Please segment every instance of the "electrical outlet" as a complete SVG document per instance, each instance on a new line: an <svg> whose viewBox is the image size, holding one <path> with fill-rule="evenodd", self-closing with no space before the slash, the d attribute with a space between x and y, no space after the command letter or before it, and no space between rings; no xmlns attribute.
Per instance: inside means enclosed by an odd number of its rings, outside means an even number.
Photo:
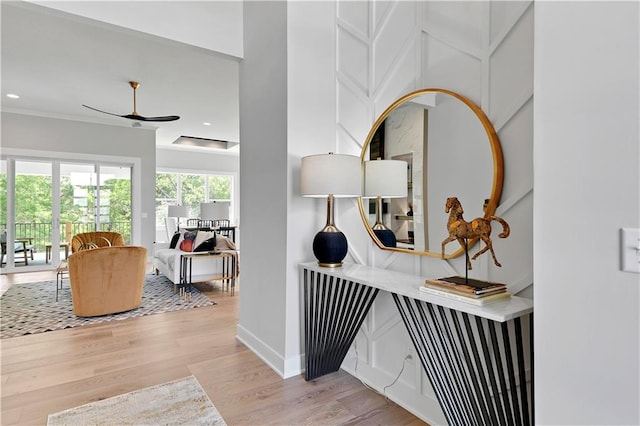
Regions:
<svg viewBox="0 0 640 426"><path fill-rule="evenodd" d="M620 249L621 251L621 271L640 273L640 229L634 228L622 228L620 233L621 245Z"/></svg>
<svg viewBox="0 0 640 426"><path fill-rule="evenodd" d="M413 358L413 352L411 346L407 346L406 349L405 361L406 360L412 360Z"/></svg>

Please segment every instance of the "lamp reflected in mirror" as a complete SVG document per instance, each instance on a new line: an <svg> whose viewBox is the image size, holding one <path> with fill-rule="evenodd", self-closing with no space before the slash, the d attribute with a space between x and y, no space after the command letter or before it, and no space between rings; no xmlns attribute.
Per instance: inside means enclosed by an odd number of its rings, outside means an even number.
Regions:
<svg viewBox="0 0 640 426"><path fill-rule="evenodd" d="M374 198L376 219L372 228L373 232L380 242L386 247L397 247L397 239L395 233L384 222L383 199L394 198L407 198L407 182L406 180L408 164L404 161L396 160L386 160L378 159L373 161L366 161L364 164L364 183L363 198Z"/></svg>

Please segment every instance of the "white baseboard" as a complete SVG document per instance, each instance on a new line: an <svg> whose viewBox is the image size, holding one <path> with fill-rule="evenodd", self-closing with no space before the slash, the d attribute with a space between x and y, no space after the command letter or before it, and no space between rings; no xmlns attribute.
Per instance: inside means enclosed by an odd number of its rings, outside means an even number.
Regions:
<svg viewBox="0 0 640 426"><path fill-rule="evenodd" d="M279 375L284 379L298 375L303 372L304 359L303 355L299 355L285 359L268 345L253 334L240 325L238 325L236 338L246 346Z"/></svg>

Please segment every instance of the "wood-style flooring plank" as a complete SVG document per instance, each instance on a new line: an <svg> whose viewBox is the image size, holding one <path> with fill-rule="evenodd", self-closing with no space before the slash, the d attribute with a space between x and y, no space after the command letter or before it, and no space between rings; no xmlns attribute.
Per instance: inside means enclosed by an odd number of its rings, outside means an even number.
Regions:
<svg viewBox="0 0 640 426"><path fill-rule="evenodd" d="M236 296L231 296L219 286L197 285L217 305L13 338L0 340L1 396L0 425L45 425L48 414L191 375L196 377L229 425L348 425L352 424L407 425L421 425L425 424L410 413L371 390L342 370L307 383L302 375L284 380L236 338L240 286L236 287ZM0 275L0 290L26 282L55 280L55 273Z"/></svg>

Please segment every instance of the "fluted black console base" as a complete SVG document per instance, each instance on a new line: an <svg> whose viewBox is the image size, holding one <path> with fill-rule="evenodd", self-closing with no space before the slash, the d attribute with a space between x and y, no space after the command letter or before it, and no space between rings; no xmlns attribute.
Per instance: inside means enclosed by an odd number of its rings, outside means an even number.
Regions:
<svg viewBox="0 0 640 426"><path fill-rule="evenodd" d="M305 334L305 354L306 364L305 379L308 381L332 372L338 371L348 351L378 292L376 289L353 282L307 270L304 271Z"/></svg>
<svg viewBox="0 0 640 426"><path fill-rule="evenodd" d="M302 268L304 291L306 368L305 379L311 380L339 369L380 288L391 294L416 350L422 366L450 425L534 425L533 378L533 305L531 300L514 296L496 304L479 307L445 298L424 295L419 289L424 282L422 278L384 270L378 270L361 265L351 265L340 268L319 268L315 265L305 264ZM527 364L531 368L527 375Z"/></svg>
<svg viewBox="0 0 640 426"><path fill-rule="evenodd" d="M524 321L519 317L506 322L497 322L404 296L392 295L416 349L417 353L449 423L453 425L533 425L533 378L528 391L525 362L525 346L523 340L523 323L528 327L527 333L532 340L533 313ZM529 346L530 365L533 366L533 344L531 339Z"/></svg>

